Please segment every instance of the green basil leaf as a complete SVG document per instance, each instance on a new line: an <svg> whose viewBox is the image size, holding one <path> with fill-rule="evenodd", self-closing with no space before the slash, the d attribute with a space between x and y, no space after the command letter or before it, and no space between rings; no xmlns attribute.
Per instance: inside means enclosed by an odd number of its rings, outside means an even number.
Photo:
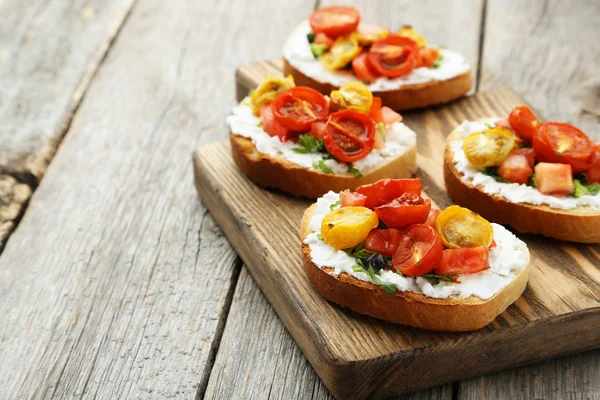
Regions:
<svg viewBox="0 0 600 400"><path fill-rule="evenodd" d="M324 160L320 160L318 161L314 161L312 165L313 165L313 168L321 170L323 173L328 174L334 174L333 170L326 164Z"/></svg>
<svg viewBox="0 0 600 400"><path fill-rule="evenodd" d="M352 163L347 163L347 172L350 173L357 179L361 178L363 176L361 172L358 169L354 168Z"/></svg>
<svg viewBox="0 0 600 400"><path fill-rule="evenodd" d="M340 201L338 201L335 203L330 205L330 211L332 211L340 206Z"/></svg>

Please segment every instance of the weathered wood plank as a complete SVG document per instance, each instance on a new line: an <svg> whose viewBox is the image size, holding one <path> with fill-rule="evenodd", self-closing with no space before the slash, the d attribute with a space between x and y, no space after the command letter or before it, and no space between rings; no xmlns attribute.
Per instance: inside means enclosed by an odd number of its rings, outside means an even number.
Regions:
<svg viewBox="0 0 600 400"><path fill-rule="evenodd" d="M273 310L246 269L243 268L234 295L232 305L206 394L206 399L261 399L265 398L276 399L333 399ZM397 399L408 400L430 399L449 400L452 396L451 384L397 397Z"/></svg>
<svg viewBox="0 0 600 400"><path fill-rule="evenodd" d="M19 218L25 206L31 195L31 190L28 185L19 182L10 176L4 175L0 175L0 253L2 250L5 242L8 237L14 228L15 221Z"/></svg>
<svg viewBox="0 0 600 400"><path fill-rule="evenodd" d="M575 3L563 1L512 1L488 0L485 28L481 89L485 90L507 84L521 93L542 116L555 120L565 120L580 126L590 135L600 141L600 82L597 71L597 56L600 52L600 45L596 39L600 34L597 21L600 17L600 3L593 1L579 1ZM460 383L459 399L538 399L584 399L600 397L600 350L543 362L533 365L471 379Z"/></svg>
<svg viewBox="0 0 600 400"><path fill-rule="evenodd" d="M332 305L316 294L305 275L298 253L299 222L310 201L292 198L281 193L262 190L243 176L232 161L228 142L201 147L194 157L197 189L216 220L223 229L282 320L329 390L341 398L379 397L401 393L496 370L600 346L600 282L596 265L600 262L597 246L568 244L533 236L522 235L531 252L528 287L520 298L489 325L477 332L459 333L429 332L391 324L356 314ZM405 114L404 122L419 134L419 156L427 159L443 156L436 148L460 121L504 114L524 100L509 89L478 94L426 112ZM439 205L444 207L452 203L443 189L442 168L431 168L432 163L419 171L426 193Z"/></svg>
<svg viewBox="0 0 600 400"><path fill-rule="evenodd" d="M234 70L239 63L276 54L281 44L270 41L290 25L286 17L265 24L262 17L269 11L279 15L294 15L302 1L276 5L238 0L211 2L139 0L89 89L58 152L31 201L29 208L0 258L0 360L0 393L7 398L193 398L206 384L239 268L237 256L200 202L191 182L190 153L198 144L226 137L225 119L233 104Z"/></svg>
<svg viewBox="0 0 600 400"><path fill-rule="evenodd" d="M5 0L0 2L0 121L0 173L10 174L22 181L34 185L39 181L67 129L73 114L81 100L92 77L135 0L77 0L73 1L45 0L26 1L18 0Z"/></svg>

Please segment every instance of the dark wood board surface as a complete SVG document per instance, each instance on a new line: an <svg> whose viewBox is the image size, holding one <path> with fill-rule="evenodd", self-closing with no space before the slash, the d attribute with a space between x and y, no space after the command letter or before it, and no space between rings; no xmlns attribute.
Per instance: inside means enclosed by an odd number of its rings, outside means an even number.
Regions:
<svg viewBox="0 0 600 400"><path fill-rule="evenodd" d="M260 189L241 175L231 160L228 143L217 143L200 148L194 157L197 188L203 200L228 237L284 323L330 391L338 397L379 397L412 390L516 365L600 346L600 269L600 246L568 244L536 236L524 236L532 254L530 283L524 295L491 325L477 332L462 334L437 333L397 326L355 314L328 303L317 295L304 275L300 260L299 220L309 201L292 198L280 193ZM504 114L523 100L511 90L502 89L491 92L481 93L445 107L405 115L405 122L418 133L419 162L425 190L434 201L443 207L451 204L444 191L441 164L445 135L463 120Z"/></svg>

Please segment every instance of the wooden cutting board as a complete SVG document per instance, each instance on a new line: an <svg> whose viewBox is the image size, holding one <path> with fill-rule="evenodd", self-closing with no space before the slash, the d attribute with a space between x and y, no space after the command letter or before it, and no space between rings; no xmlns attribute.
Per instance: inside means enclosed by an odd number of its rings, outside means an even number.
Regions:
<svg viewBox="0 0 600 400"><path fill-rule="evenodd" d="M239 172L232 160L228 142L202 146L194 155L195 182L200 196L243 260L254 278L312 365L332 394L338 398L377 398L397 394L560 355L600 347L600 245L578 245L535 236L520 236L527 242L532 255L529 284L522 297L486 328L472 333L438 333L391 324L355 313L328 302L317 294L304 274L301 258L299 231L301 216L311 201L291 197L279 192L260 189ZM524 103L522 98L508 88L474 95L449 105L421 112L404 113L405 123L418 134L419 174L428 195L442 208L452 204L444 189L442 162L445 136L462 120L507 114L515 105ZM277 61L246 65L238 71L238 98L261 81L266 73L279 73Z"/></svg>

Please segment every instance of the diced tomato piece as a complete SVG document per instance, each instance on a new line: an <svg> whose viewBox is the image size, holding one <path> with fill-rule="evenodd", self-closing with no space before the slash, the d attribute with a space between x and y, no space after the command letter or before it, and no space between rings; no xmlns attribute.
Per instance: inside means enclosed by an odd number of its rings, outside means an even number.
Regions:
<svg viewBox="0 0 600 400"><path fill-rule="evenodd" d="M533 166L535 154L532 148L521 148L517 149L514 149L501 164L498 170L498 174L510 182L522 184L526 184L533 173Z"/></svg>
<svg viewBox="0 0 600 400"><path fill-rule="evenodd" d="M314 39L314 43L317 44L325 45L327 49L331 48L334 42L334 40L329 37L325 34L325 33L321 32L316 34Z"/></svg>
<svg viewBox="0 0 600 400"><path fill-rule="evenodd" d="M414 178L410 179L383 179L371 184L359 186L355 191L367 197L365 207L372 209L379 206L389 203L406 193L410 193L415 195L420 196L422 190L420 178Z"/></svg>
<svg viewBox="0 0 600 400"><path fill-rule="evenodd" d="M262 127L265 132L271 136L277 136L283 142L287 140L291 139L296 136L288 129L278 122L275 118L272 110L271 103L264 105L261 109L261 115Z"/></svg>
<svg viewBox="0 0 600 400"><path fill-rule="evenodd" d="M399 229L390 228L388 229L374 229L370 231L364 243L365 249L387 256L392 256L403 232L403 230Z"/></svg>
<svg viewBox="0 0 600 400"><path fill-rule="evenodd" d="M429 214L425 223L426 224L434 228L435 230L435 225L437 218L441 211L440 209L435 208L431 208Z"/></svg>
<svg viewBox="0 0 600 400"><path fill-rule="evenodd" d="M537 187L540 192L544 194L552 194L556 195L565 194L571 194L574 190L574 186L571 165L567 164L549 163L540 162L535 167Z"/></svg>
<svg viewBox="0 0 600 400"><path fill-rule="evenodd" d="M588 180L589 183L593 183L597 182L600 183L600 165L593 165L588 168L587 172Z"/></svg>
<svg viewBox="0 0 600 400"><path fill-rule="evenodd" d="M374 149L380 150L384 149L385 145L385 142L383 137L380 131L378 130L376 130L374 140Z"/></svg>
<svg viewBox="0 0 600 400"><path fill-rule="evenodd" d="M318 121L317 122L313 122L311 125L310 133L314 136L319 139L323 139L325 135L326 122Z"/></svg>
<svg viewBox="0 0 600 400"><path fill-rule="evenodd" d="M396 112L390 108L384 105L381 109L381 114L382 122L386 125L390 125L396 122L401 121L403 120L402 115Z"/></svg>
<svg viewBox="0 0 600 400"><path fill-rule="evenodd" d="M349 191L350 190L345 190L339 193L340 199L340 207L353 206L364 206L366 201L367 197L361 194Z"/></svg>
<svg viewBox="0 0 600 400"><path fill-rule="evenodd" d="M497 242L496 244L495 240L492 240L492 242L488 248L491 250L492 249L496 247L497 246Z"/></svg>
<svg viewBox="0 0 600 400"><path fill-rule="evenodd" d="M383 119L381 113L382 103L382 99L379 97L373 97L373 100L371 108L369 112L369 116L377 123L383 122Z"/></svg>
<svg viewBox="0 0 600 400"><path fill-rule="evenodd" d="M473 247L453 249L447 249L443 250L442 257L439 266L434 269L434 273L439 274L460 274L475 273L489 268L489 248L482 246L476 246L478 247Z"/></svg>
<svg viewBox="0 0 600 400"><path fill-rule="evenodd" d="M374 82L380 75L374 70L370 66L367 61L367 52L361 54L352 61L352 67L354 72L358 79L368 82Z"/></svg>
<svg viewBox="0 0 600 400"><path fill-rule="evenodd" d="M414 224L423 224L427 220L431 206L431 200L423 198L417 195L405 193L391 202L375 208L378 218L391 228L405 228Z"/></svg>
<svg viewBox="0 0 600 400"><path fill-rule="evenodd" d="M417 57L417 63L416 68L423 67L429 68L434 65L439 56L439 51L432 47L420 48Z"/></svg>
<svg viewBox="0 0 600 400"><path fill-rule="evenodd" d="M503 118L495 122L495 126L498 127L502 127L513 130L512 126L511 126L509 121L508 118Z"/></svg>

